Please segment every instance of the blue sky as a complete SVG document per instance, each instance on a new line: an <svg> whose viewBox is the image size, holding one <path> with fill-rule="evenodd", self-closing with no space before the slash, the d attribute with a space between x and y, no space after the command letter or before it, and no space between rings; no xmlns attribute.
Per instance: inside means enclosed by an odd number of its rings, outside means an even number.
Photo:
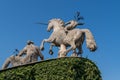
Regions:
<svg viewBox="0 0 120 80"><path fill-rule="evenodd" d="M46 31L47 27L46 25L39 25L34 23L39 22L43 22L47 23L50 19L55 18L60 18L64 20L66 22L73 19L73 17L76 11L80 11L82 16L85 18L83 21L85 24L84 26L78 26L78 28L87 28L91 30L95 38L98 47L97 51L93 53L89 51L86 47L86 43L84 43L83 48L84 53L83 54L84 57L88 57L90 59L94 62L95 62L101 71L103 79L104 80L119 80L120 68L120 60L119 56L120 56L119 52L120 48L119 49L120 42L119 44L120 38L119 36L120 32L120 5L119 6L120 1L118 0L1 0L0 3L0 55L1 53L0 60L0 68L7 57L8 58L11 55L13 55L14 49L18 48L16 49L22 50L22 48L26 45L26 41L28 40L32 40L38 46L40 46L42 40L49 37L51 33ZM52 49L57 53L53 55L52 56L48 54L49 46L49 44L45 44L45 50L43 51L42 52L45 57L45 59L58 57L57 56L57 54L58 49L56 48Z"/></svg>

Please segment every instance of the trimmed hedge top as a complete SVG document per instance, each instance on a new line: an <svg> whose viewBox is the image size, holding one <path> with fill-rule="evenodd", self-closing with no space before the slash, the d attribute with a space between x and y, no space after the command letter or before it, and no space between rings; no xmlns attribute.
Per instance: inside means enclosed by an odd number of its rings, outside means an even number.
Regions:
<svg viewBox="0 0 120 80"><path fill-rule="evenodd" d="M100 72L97 66L90 60L85 58L71 57L66 57L62 58L52 59L49 60L33 63L22 66L20 66L9 69L1 71L0 72L0 80L102 80Z"/></svg>

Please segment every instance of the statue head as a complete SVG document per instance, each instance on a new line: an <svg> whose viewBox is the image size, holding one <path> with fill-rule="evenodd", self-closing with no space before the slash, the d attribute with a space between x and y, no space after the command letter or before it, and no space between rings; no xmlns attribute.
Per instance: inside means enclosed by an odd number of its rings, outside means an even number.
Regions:
<svg viewBox="0 0 120 80"><path fill-rule="evenodd" d="M34 42L30 40L28 40L27 43L27 45L34 44Z"/></svg>
<svg viewBox="0 0 120 80"><path fill-rule="evenodd" d="M49 31L55 27L60 26L58 27L63 27L65 23L63 23L65 22L60 19L55 19L57 18L53 19L52 19L49 21L47 31Z"/></svg>

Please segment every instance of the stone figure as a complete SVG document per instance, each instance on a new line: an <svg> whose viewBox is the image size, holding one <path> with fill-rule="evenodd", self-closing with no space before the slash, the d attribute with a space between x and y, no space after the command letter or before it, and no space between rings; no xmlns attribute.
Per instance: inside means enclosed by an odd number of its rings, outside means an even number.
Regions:
<svg viewBox="0 0 120 80"><path fill-rule="evenodd" d="M80 22L79 21L84 19L82 16L80 16L80 12L76 12L76 15L74 16L74 20L71 20L65 23L64 28L65 28L66 35L70 29L71 30L77 27L76 26L78 26L78 25L84 25L84 23ZM49 52L52 55L53 54L53 51L52 51L53 46L58 46L53 43L50 45L50 49ZM76 50L74 50L71 56L75 56L75 57L79 55L77 53ZM80 53L80 55L82 57L82 53L83 51L82 51L82 46L79 53ZM84 40L81 41L82 44ZM61 52L61 50L59 52ZM62 47L64 47L62 46ZM59 46L60 47L60 46ZM60 49L60 48L59 48Z"/></svg>
<svg viewBox="0 0 120 80"><path fill-rule="evenodd" d="M30 41L28 41L27 44L24 49L20 51L18 55L15 56L13 55L6 59L5 63L3 64L2 69L9 68L7 67L11 64L12 67L21 65L26 64L32 62L38 61L38 57L40 57L42 61L43 59L44 61L44 57L40 51L40 50L36 45L35 47L34 42Z"/></svg>
<svg viewBox="0 0 120 80"><path fill-rule="evenodd" d="M86 41L87 47L88 47L90 51L95 51L97 48L95 41L91 32L89 31L91 30L85 29L75 29L69 30L67 34L66 33L64 26L66 24L60 19L53 19L49 21L47 31L51 31L49 30L53 29L53 33L51 35L48 39L44 39L41 44L40 49L43 50L44 48L44 43L47 42L52 43L56 46L60 46L64 44L66 47L70 46L70 48L68 48L68 49L64 51L64 55L66 56L68 52L72 50L75 51L72 53L76 52L76 47L78 50L78 54L81 54L82 50L82 45L85 37L86 37ZM65 56L61 56L59 57L63 57Z"/></svg>
<svg viewBox="0 0 120 80"><path fill-rule="evenodd" d="M68 30L72 30L72 29L76 28L77 25L83 25L84 23L77 22L76 20L72 20L66 23L65 24L65 29L66 33Z"/></svg>
<svg viewBox="0 0 120 80"><path fill-rule="evenodd" d="M2 70L3 69L9 68L7 67L11 64L12 67L22 65L24 63L23 58L24 57L15 56L13 55L8 58L6 60L2 66Z"/></svg>
<svg viewBox="0 0 120 80"><path fill-rule="evenodd" d="M75 28L76 28L77 25L83 25L84 23L79 22L75 20L72 20L66 23L65 24L64 28L66 33L67 34L69 30L71 30ZM53 42L50 46L50 48L49 52L52 56L53 52L52 50L53 46L56 46ZM75 57L79 55L77 54L76 50L74 50L72 55L70 56L75 56ZM82 54L82 46L79 53ZM81 42L82 44L84 40L82 40ZM58 51L61 52L63 50ZM63 48L63 45L62 46ZM60 46L59 45L59 47L60 47ZM65 49L64 48L64 50L65 50ZM82 56L82 55L81 54L81 56Z"/></svg>
<svg viewBox="0 0 120 80"><path fill-rule="evenodd" d="M35 47L34 42L30 41L28 41L26 46L25 46L23 50L22 49L18 55L18 56L22 56L21 57L25 55L26 55L24 59L25 63L33 62L38 61L38 56L42 59L40 60L44 60L44 57L40 51L40 50L36 45Z"/></svg>

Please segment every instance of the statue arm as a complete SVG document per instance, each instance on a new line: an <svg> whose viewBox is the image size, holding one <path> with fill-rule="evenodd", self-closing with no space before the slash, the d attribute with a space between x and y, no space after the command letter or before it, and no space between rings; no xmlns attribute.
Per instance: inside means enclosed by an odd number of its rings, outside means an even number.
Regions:
<svg viewBox="0 0 120 80"><path fill-rule="evenodd" d="M40 55L41 60L44 60L44 57L41 52L39 48L37 48L38 52L39 57Z"/></svg>
<svg viewBox="0 0 120 80"><path fill-rule="evenodd" d="M19 54L18 55L18 56L22 56L22 55L26 54L27 50L26 47L22 50L21 50Z"/></svg>
<svg viewBox="0 0 120 80"><path fill-rule="evenodd" d="M84 25L84 23L78 22L74 20L72 20L64 24L66 25L65 28L66 30L70 30L76 28L76 26L80 25Z"/></svg>
<svg viewBox="0 0 120 80"><path fill-rule="evenodd" d="M64 24L66 25L65 28L66 30L70 30L75 28L78 24L78 22L74 20L72 20Z"/></svg>
<svg viewBox="0 0 120 80"><path fill-rule="evenodd" d="M9 66L10 62L10 58L8 58L4 63L2 66L2 69L5 69Z"/></svg>

